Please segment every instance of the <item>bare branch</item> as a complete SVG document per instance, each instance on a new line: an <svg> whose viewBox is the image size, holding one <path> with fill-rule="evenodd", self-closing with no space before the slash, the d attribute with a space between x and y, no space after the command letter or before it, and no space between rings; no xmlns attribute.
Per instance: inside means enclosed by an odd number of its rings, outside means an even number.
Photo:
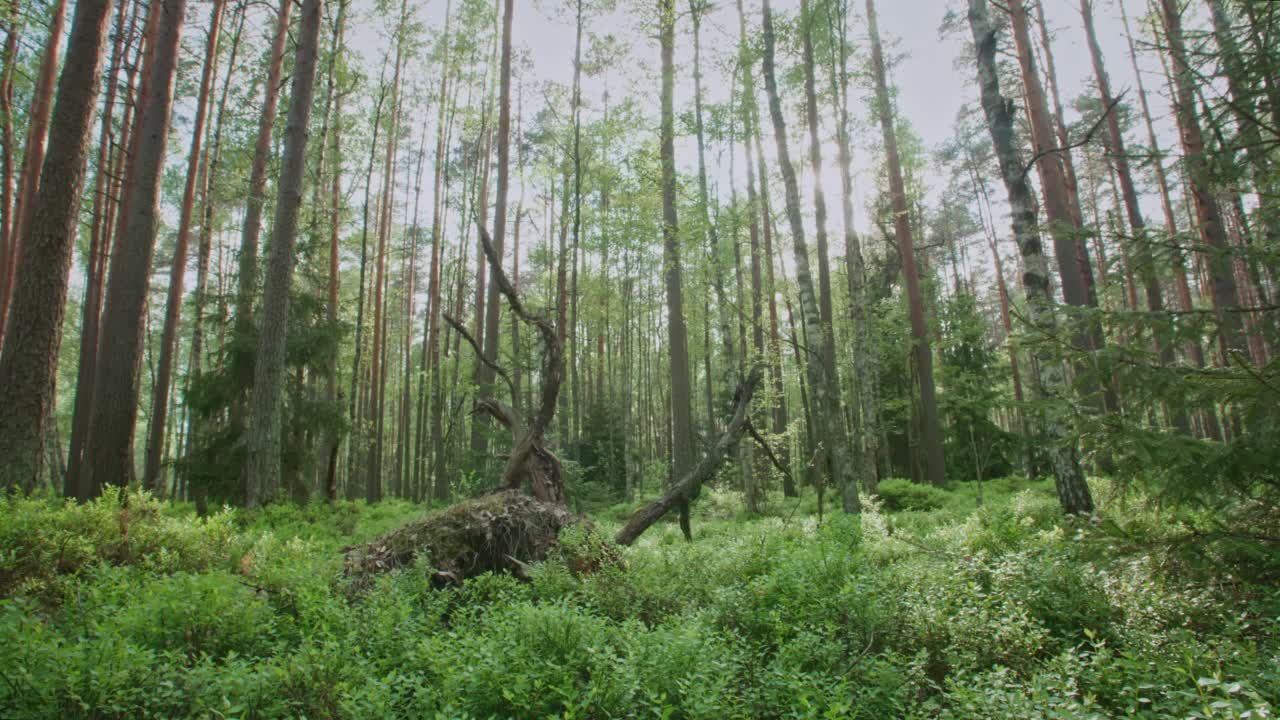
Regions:
<svg viewBox="0 0 1280 720"><path fill-rule="evenodd" d="M1039 160L1047 155L1069 151L1087 144L1098 131L1126 93L1127 89L1118 94L1108 105L1103 112L1082 138L1063 147L1050 148L1036 153L1026 164L1022 170L1022 175L1026 175Z"/></svg>
<svg viewBox="0 0 1280 720"><path fill-rule="evenodd" d="M733 416L720 438L699 463L682 477L666 494L636 511L615 537L615 542L621 545L630 545L645 531L675 507L686 507L704 483L715 475L729 452L739 441L747 424L749 405L762 376L762 365L756 363L735 392Z"/></svg>
<svg viewBox="0 0 1280 720"><path fill-rule="evenodd" d="M748 419L745 425L746 430L765 453L772 465L786 477L794 483L794 480L789 470L778 459L768 443L759 433L749 419Z"/></svg>
<svg viewBox="0 0 1280 720"><path fill-rule="evenodd" d="M501 366L485 357L478 343L474 338L459 321L452 317L449 313L445 312L442 316L446 323L462 336L471 347L480 361L491 369L506 382L512 398L517 397L513 382L506 370Z"/></svg>
<svg viewBox="0 0 1280 720"><path fill-rule="evenodd" d="M481 218L477 214L476 223L482 246L496 282L512 309L521 319L537 328L542 337L544 348L542 374L543 381L539 408L531 423L530 434L538 443L550 425L556 409L558 395L563 376L563 350L559 342L555 328L546 318L531 313L524 305L502 266L501 259L494 247L490 235Z"/></svg>

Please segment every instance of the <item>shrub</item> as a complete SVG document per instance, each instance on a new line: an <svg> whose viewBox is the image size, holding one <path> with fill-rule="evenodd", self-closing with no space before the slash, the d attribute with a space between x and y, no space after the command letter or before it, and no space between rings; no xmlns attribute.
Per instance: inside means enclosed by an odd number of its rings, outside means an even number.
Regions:
<svg viewBox="0 0 1280 720"><path fill-rule="evenodd" d="M890 478L879 483L878 492L885 509L893 511L927 511L939 509L946 505L948 496L947 492L934 486L915 483L901 478Z"/></svg>
<svg viewBox="0 0 1280 720"><path fill-rule="evenodd" d="M269 649L272 637L273 611L255 590L245 586L238 578L222 571L202 574L181 573L155 580L140 587L134 601L104 620L129 641L158 652L178 652L192 658L203 654L220 657L232 652L252 656L264 653Z"/></svg>
<svg viewBox="0 0 1280 720"><path fill-rule="evenodd" d="M90 503L10 496L0 497L0 549L0 597L25 594L56 601L62 581L99 562L121 565L135 565L155 573L197 572L221 566L229 567L238 539L230 510L200 520L181 514L147 494L110 491Z"/></svg>

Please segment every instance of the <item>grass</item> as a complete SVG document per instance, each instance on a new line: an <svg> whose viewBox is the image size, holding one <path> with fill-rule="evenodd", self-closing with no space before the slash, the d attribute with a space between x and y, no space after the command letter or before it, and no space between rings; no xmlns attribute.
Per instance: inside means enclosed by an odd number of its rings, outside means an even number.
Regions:
<svg viewBox="0 0 1280 720"><path fill-rule="evenodd" d="M984 482L980 509L975 483L930 492L926 510L887 511L888 496L854 519L830 511L819 524L812 493L795 500L769 495L759 516L746 516L736 492L706 490L694 508L695 542L685 543L674 523L658 523L616 561L607 540L634 506L615 505L592 512L599 533L568 530L551 558L535 567L530 583L487 574L456 588L434 590L422 561L356 591L342 574L339 548L369 540L422 515L421 509L403 502L271 507L255 514L226 509L200 520L190 510L134 494L123 511L118 497L83 506L43 498L0 500L0 716L7 718L117 717L796 718L1262 718L1280 703L1280 600L1271 563L1226 544L1197 544L1195 562L1175 540L1181 520L1139 497L1120 497L1106 481L1092 481L1103 508L1097 521L1069 522L1059 516L1051 482L1009 479Z"/></svg>

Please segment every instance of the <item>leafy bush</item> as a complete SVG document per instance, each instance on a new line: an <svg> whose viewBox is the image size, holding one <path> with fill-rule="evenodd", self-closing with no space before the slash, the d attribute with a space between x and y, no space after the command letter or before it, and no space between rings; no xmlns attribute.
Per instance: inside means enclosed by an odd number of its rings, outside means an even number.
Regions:
<svg viewBox="0 0 1280 720"><path fill-rule="evenodd" d="M893 511L928 511L943 508L947 504L948 495L946 491L934 486L915 483L909 480L900 478L889 478L879 483L878 492L885 509Z"/></svg>
<svg viewBox="0 0 1280 720"><path fill-rule="evenodd" d="M273 611L258 594L227 573L216 571L202 574L181 573L142 584L133 601L99 620L130 641L160 653L179 652L193 658L203 654L220 657L232 652L245 655L259 655L269 648L272 631Z"/></svg>
<svg viewBox="0 0 1280 720"><path fill-rule="evenodd" d="M1266 717L1273 713L1280 691L1280 591L1245 574L1208 584L1199 570L1147 548L1193 521L1121 495L1124 505L1103 506L1099 526L1069 522L1058 513L1051 483L1009 479L987 482L985 506L974 511L974 487L945 491L890 481L883 485L933 498L929 512L886 513L873 501L859 517L808 515L812 492L775 518L731 519L732 493L712 491L715 502L695 506L696 542L686 544L675 527L658 526L629 549L610 545L607 519L563 534L558 548L522 582L510 575L480 575L455 588L433 589L428 557L380 577L359 593L342 576L338 548L418 516L422 510L406 503L275 506L253 513L227 510L200 521L186 508L130 494L126 515L117 497L83 505L13 498L3 500L3 596L0 600L0 718L100 717L389 718L401 717L936 718Z"/></svg>

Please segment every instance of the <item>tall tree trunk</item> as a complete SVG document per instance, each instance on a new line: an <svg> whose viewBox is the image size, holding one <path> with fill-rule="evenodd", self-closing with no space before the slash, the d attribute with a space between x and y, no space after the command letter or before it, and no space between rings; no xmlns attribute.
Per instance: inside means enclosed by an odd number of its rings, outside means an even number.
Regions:
<svg viewBox="0 0 1280 720"><path fill-rule="evenodd" d="M347 484L349 498L354 498L357 490L357 469L367 474L368 469L361 457L364 450L365 437L359 425L364 417L366 408L365 395L368 385L361 382L363 369L361 365L363 346L367 262L368 256L369 209L373 171L378 145L382 108L386 98L386 89L380 77L379 85L381 90L374 114L373 133L366 170L362 215L361 246L358 289L357 316L355 327L355 342L348 418L352 429L349 442Z"/></svg>
<svg viewBox="0 0 1280 720"><path fill-rule="evenodd" d="M809 158L814 188L814 210L816 230L815 236L819 286L819 309L822 326L821 348L825 371L832 386L838 388L840 384L835 358L834 322L828 245L827 210L822 178L822 158L815 76L816 72L812 37L816 20L808 0L800 0L800 14L806 117L809 136ZM855 465L854 472L859 472Z"/></svg>
<svg viewBox="0 0 1280 720"><path fill-rule="evenodd" d="M246 505L254 508L276 495L279 483L282 446L281 439L281 411L288 312L295 254L297 224L306 156L307 133L314 92L322 0L305 0L301 13L298 44L294 64L291 98L273 227L271 254L264 290L263 313L255 360L246 463Z"/></svg>
<svg viewBox="0 0 1280 720"><path fill-rule="evenodd" d="M562 173L561 205L558 221L558 250L556 254L556 289L557 339L562 347L573 347L567 342L569 304L567 263L569 258L567 242L569 229L567 221L569 205L569 170L566 166ZM560 444L566 446L572 442L571 427L571 408L561 408L559 423ZM559 400L562 405L566 404L568 398L562 394Z"/></svg>
<svg viewBox="0 0 1280 720"><path fill-rule="evenodd" d="M438 500L448 500L451 490L449 480L443 469L443 450L442 365L440 360L439 323L444 293L441 287L441 267L443 259L443 218L447 196L445 167L446 163L446 118L452 116L454 101L448 101L451 76L451 67L449 61L449 43L446 42L441 64L442 97L437 116L437 136L433 188L432 251L428 293L431 310L428 315L427 350L431 379L430 458L428 477L432 480L432 496ZM444 38L450 38L451 0L446 3Z"/></svg>
<svg viewBox="0 0 1280 720"><path fill-rule="evenodd" d="M975 43L982 104L1012 211L1014 233L1024 263L1023 284L1027 295L1029 320L1038 331L1054 336L1057 332L1049 267L1036 226L1032 195L1022 160L1015 149L1012 104L1001 95L995 57L997 46L995 29L987 13L987 0L968 0L968 17ZM1068 419L1059 402L1047 403L1041 422L1043 439L1053 460L1056 487L1063 510L1068 514L1091 513L1094 505L1078 459L1078 453L1068 425ZM1038 397L1053 400L1067 388L1062 366L1048 351L1040 350L1038 359L1038 372L1033 385Z"/></svg>
<svg viewBox="0 0 1280 720"><path fill-rule="evenodd" d="M501 59L499 83L499 103L497 163L497 181L492 239L496 251L501 258L504 252L507 221L510 165L511 105L512 42L514 0L503 0ZM497 362L500 339L500 304L497 274L500 268L490 268L483 340L483 362L479 364L477 397L484 398L491 397L495 375L491 365ZM473 433L472 451L482 458L488 449L487 434L483 432ZM518 398L512 398L512 406L518 406Z"/></svg>
<svg viewBox="0 0 1280 720"><path fill-rule="evenodd" d="M226 73L221 90L211 146L205 150L201 184L202 220L198 252L197 281L195 289L190 352L188 359L187 391L199 380L204 371L205 315L208 300L210 267L212 260L217 193L214 189L221 163L222 136L227 116L227 104L230 88L236 72L236 63L242 43L247 7L242 3L238 9ZM185 444L182 453L190 460L201 419L188 402L186 410ZM190 487L187 476L183 475L178 478L184 492L178 499L194 499L198 514L203 515L207 509L207 488L202 486Z"/></svg>
<svg viewBox="0 0 1280 720"><path fill-rule="evenodd" d="M250 172L238 259L237 284L235 302L235 335L243 340L251 334L254 308L258 285L259 242L266 189L267 167L271 152L273 132L278 108L279 90L282 84L283 64L290 22L290 14L295 0L280 0L263 91L263 108L259 119ZM243 430L245 403L243 395L232 407L232 425L237 430Z"/></svg>
<svg viewBox="0 0 1280 720"><path fill-rule="evenodd" d="M701 47L701 18L711 7L705 0L690 0L690 11L693 27L694 44L695 130L698 150L699 194L701 218L711 263L711 277L717 308L718 329L722 336L725 354L726 378L738 365L730 317L730 305L725 289L723 254L717 228L710 215L710 200L708 190L702 92ZM709 389L714 385L709 371L707 381ZM714 428L715 413L712 411L712 423L709 428ZM710 341L708 341L708 356L710 356Z"/></svg>
<svg viewBox="0 0 1280 720"><path fill-rule="evenodd" d="M366 501L372 503L382 499L382 465L384 449L385 387L387 371L385 359L387 342L386 326L387 316L384 300L385 287L389 281L387 267L387 244L390 236L394 206L395 179L394 162L399 147L399 123L401 99L401 81L404 58L404 33L406 29L408 8L406 0L402 5L397 33L395 61L390 93L391 107L388 123L388 138L383 162L382 189L377 231L378 243L375 259L373 310L373 331L371 355L372 391L373 402L365 418L372 426L373 435L366 479Z"/></svg>
<svg viewBox="0 0 1280 720"><path fill-rule="evenodd" d="M3 53L0 57L0 130L0 297L8 297L9 291L6 287L10 274L10 266L16 265L17 259L18 238L14 232L13 223L15 141L14 134L14 79L18 62L19 39L24 23L20 13L19 0L11 0L8 7L9 24L5 29L6 37ZM125 16L121 9L121 17Z"/></svg>
<svg viewBox="0 0 1280 720"><path fill-rule="evenodd" d="M1064 298L1069 305L1079 308L1096 307L1096 297L1092 292L1092 271L1083 242L1078 210L1074 210L1066 166L1069 151L1059 144L1041 80L1035 63L1028 27L1028 12L1022 0L1009 0L1009 10L1032 132L1033 148L1044 194L1047 222L1054 246ZM1094 376L1091 363L1083 359L1076 362L1078 384L1086 401L1097 410L1105 409L1106 403L1099 393L1100 384ZM1101 326L1096 322L1086 321L1080 323L1072 338L1073 346L1082 353L1094 353L1102 348Z"/></svg>
<svg viewBox="0 0 1280 720"><path fill-rule="evenodd" d="M1044 2L1035 2L1034 6L1046 79L1052 104L1052 119L1059 147L1065 148L1070 146L1060 93L1060 89L1048 26L1044 12ZM1073 223L1078 227L1084 228L1080 197L1079 185L1071 154L1065 151L1060 155L1069 199L1069 207ZM1084 277L1094 304L1098 304L1092 273L1087 272ZM1088 253L1081 251L1080 256L1082 263L1088 264ZM1099 263L1098 272L1105 273L1105 265Z"/></svg>
<svg viewBox="0 0 1280 720"><path fill-rule="evenodd" d="M112 176L112 168L120 153L113 147L115 136L113 124L115 101L118 89L117 75L127 51L125 40L126 4L118 6L112 55L107 74L107 85L102 114L89 253L86 263L86 285L82 308L81 332L71 430L68 446L67 472L64 478L63 492L66 497L74 496L79 483L80 462L88 427L94 370L99 342L99 329L106 262L111 234L110 220L115 203L113 190L118 184ZM5 179L5 191L9 187Z"/></svg>
<svg viewBox="0 0 1280 720"><path fill-rule="evenodd" d="M134 432L139 403L140 369L144 348L146 312L150 274L158 227L160 185L169 131L175 73L186 6L185 0L166 0L156 11L160 18L138 118L135 162L129 179L123 231L112 256L95 378L89 433L81 472L84 483L77 494L81 499L96 497L104 484L130 485L134 479Z"/></svg>
<svg viewBox="0 0 1280 720"><path fill-rule="evenodd" d="M153 393L143 481L144 487L162 495L164 490L160 485L160 470L168 413L172 371L183 298L186 265L197 183L200 178L201 155L213 79L216 73L218 42L226 0L214 0L210 15L203 70L199 87L185 182L175 247L170 270L169 284L156 379L152 389Z"/></svg>
<svg viewBox="0 0 1280 720"><path fill-rule="evenodd" d="M580 436L581 411L580 398L580 380L578 356L579 345L578 340L578 279L582 226L582 169L581 134L581 54L583 23L583 0L576 0L576 30L573 93L573 154L574 176L572 267L571 289L570 293L571 315L568 333L568 350L570 370L571 412L571 439L575 444Z"/></svg>
<svg viewBox="0 0 1280 720"><path fill-rule="evenodd" d="M6 338L6 320L19 257L22 251L20 242L28 235L40 182L52 107L60 49L68 0L58 0L50 25L48 37L32 92L32 105L28 114L28 126L19 191L16 202L14 236L20 241L13 245L13 253L8 257L0 256L0 346Z"/></svg>
<svg viewBox="0 0 1280 720"><path fill-rule="evenodd" d="M340 283L339 263L340 253L340 225L343 200L341 183L343 170L341 137L343 93L336 88L336 61L345 49L344 38L348 0L339 0L337 14L334 24L333 46L328 71L328 93L333 103L330 130L332 147L329 162L332 168L330 195L329 274L328 278L326 316L331 325L336 325L338 318ZM341 436L336 426L329 430L325 447L324 492L326 500L331 503L337 501L338 485L337 465ZM335 354L325 369L326 383L326 399L336 407L339 400L337 358Z"/></svg>
<svg viewBox="0 0 1280 720"><path fill-rule="evenodd" d="M689 356L684 309L683 286L677 211L677 195L674 144L674 29L675 19L674 0L658 0L659 36L661 51L661 106L660 151L663 210L663 272L668 314L668 343L671 401L672 481L683 476L694 467L695 456L693 442ZM687 499L679 503L681 529L687 539L691 539Z"/></svg>
<svg viewBox="0 0 1280 720"><path fill-rule="evenodd" d="M1194 309L1185 261L1178 243L1178 230L1171 200L1168 180L1163 161L1163 155L1155 131L1146 91L1142 79L1142 75L1137 62L1137 54L1124 6L1123 2L1119 6L1131 63L1136 81L1137 92L1152 157L1152 165L1160 194L1165 227L1166 241L1173 250L1171 267L1176 293L1178 310L1185 313ZM1197 368L1206 367L1203 349L1199 341L1192 339L1185 342L1184 352ZM1210 422L1210 435L1214 431Z"/></svg>
<svg viewBox="0 0 1280 720"><path fill-rule="evenodd" d="M1133 236L1130 241L1137 252L1135 262L1140 268L1148 310L1158 317L1164 313L1164 299L1152 257L1136 188L1129 165L1127 150L1116 112L1106 111L1109 156L1122 194L1127 219ZM1111 108L1114 100L1094 26L1091 0L1080 0L1080 10L1083 19L1100 100L1104 108ZM1170 367L1175 361L1173 346L1157 330L1153 330L1153 340L1162 364ZM1175 427L1184 432L1190 428L1184 413L1176 413L1170 418Z"/></svg>
<svg viewBox="0 0 1280 720"><path fill-rule="evenodd" d="M831 67L832 101L836 106L838 159L841 169L842 193L842 211L846 248L846 269L853 329L854 401L857 405L850 411L858 420L859 437L855 437L854 449L859 452L863 487L874 494L878 486L875 460L879 434L879 410L876 398L878 369L871 343L874 325L870 298L867 292L865 266L859 237L855 227L853 206L852 155L850 148L850 125L848 103L848 87L847 0L839 2L839 22L831 34L833 45L839 45Z"/></svg>
<svg viewBox="0 0 1280 720"><path fill-rule="evenodd" d="M1210 280L1210 294L1218 324L1220 351L1225 361L1229 352L1248 356L1248 347L1244 332L1238 291L1233 269L1232 251L1227 240L1221 211L1209 182L1209 170L1195 101L1193 69L1190 65L1182 34L1181 9L1177 0L1160 0L1165 38L1172 61L1175 93L1174 103L1199 233L1206 248L1206 258Z"/></svg>
<svg viewBox="0 0 1280 720"><path fill-rule="evenodd" d="M739 42L743 81L745 144L747 148L749 203L752 174L758 172L759 191L751 213L753 227L758 223L763 244L764 279L761 292L766 296L769 315L769 330L767 355L772 402L772 432L779 435L786 432L787 421L786 402L783 387L774 266L772 240L772 225L769 204L768 172L764 157L761 136L761 124L751 63L752 54L748 44L746 19L741 0L736 0L739 23ZM792 476L784 475L783 487L786 498L799 495ZM788 445L784 444L780 449L780 461L783 466L789 465ZM754 144L755 162L753 166L751 151Z"/></svg>
<svg viewBox="0 0 1280 720"><path fill-rule="evenodd" d="M804 331L811 342L820 342L822 335L822 322L814 289L800 206L799 190L789 152L786 127L777 86L775 64L775 32L769 0L763 2L764 76L777 149L777 155L785 187L787 212L792 237L801 315ZM813 400L814 435L826 460L823 466L844 495L846 512L857 512L860 508L856 493L856 473L848 456L848 446L840 403L838 383L826 373L821 350L806 346L805 367Z"/></svg>
<svg viewBox="0 0 1280 720"><path fill-rule="evenodd" d="M1237 143L1244 150L1259 207L1259 215L1263 228L1263 240L1272 248L1280 244L1280 203L1275 190L1278 184L1274 178L1274 163L1268 155L1262 136L1257 105L1254 101L1254 92L1248 86L1250 79L1242 58L1225 5L1221 0L1208 0L1213 22L1214 34L1218 45L1231 99L1229 106L1235 119L1239 135ZM1275 78L1262 80L1274 84ZM1275 279L1274 270L1270 278ZM1273 134L1280 130L1273 128Z"/></svg>
<svg viewBox="0 0 1280 720"><path fill-rule="evenodd" d="M933 361L924 314L924 306L916 260L903 179L881 45L877 27L874 0L867 0L868 25L871 37L872 64L876 82L878 114L884 140L896 237L902 262L902 271L905 278L917 371L919 377L921 425L928 479L931 484L938 486L945 484L946 475L933 372Z"/></svg>
<svg viewBox="0 0 1280 720"><path fill-rule="evenodd" d="M54 140L41 168L44 180L36 194L29 234L23 239L12 303L10 333L23 341L7 344L0 352L0 489L32 488L41 472L44 428L53 400L51 392L55 378L81 194L84 186L91 135L112 5L111 0L79 0L76 4L70 35L69 47L51 115L49 136Z"/></svg>

